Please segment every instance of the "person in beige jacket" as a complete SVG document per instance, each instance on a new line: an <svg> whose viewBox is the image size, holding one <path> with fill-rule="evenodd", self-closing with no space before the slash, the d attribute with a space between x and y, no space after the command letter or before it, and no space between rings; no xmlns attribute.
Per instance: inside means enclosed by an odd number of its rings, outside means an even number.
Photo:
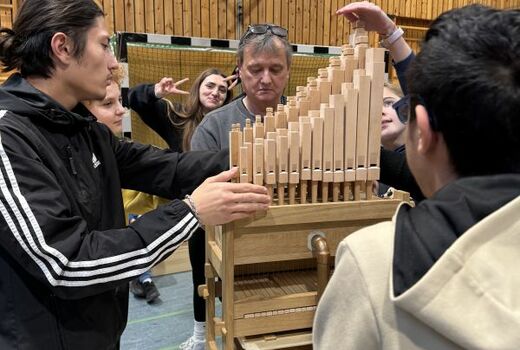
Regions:
<svg viewBox="0 0 520 350"><path fill-rule="evenodd" d="M385 222L360 230L342 241L337 251L335 271L318 305L313 330L313 349L401 349L486 349L507 350L520 349L520 272L516 265L520 261L520 12L516 10L496 10L477 4L443 13L431 24L420 52L410 67L408 78L410 108L406 139L407 158L410 168L427 199L414 208L407 205L400 206L391 222Z"/></svg>

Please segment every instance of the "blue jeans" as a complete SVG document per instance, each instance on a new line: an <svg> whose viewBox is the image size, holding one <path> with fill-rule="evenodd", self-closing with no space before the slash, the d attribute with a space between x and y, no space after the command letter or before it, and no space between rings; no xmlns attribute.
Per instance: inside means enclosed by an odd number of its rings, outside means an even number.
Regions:
<svg viewBox="0 0 520 350"><path fill-rule="evenodd" d="M138 281L141 283L142 283L147 279L151 279L152 277L150 270L149 270L145 272L138 277Z"/></svg>

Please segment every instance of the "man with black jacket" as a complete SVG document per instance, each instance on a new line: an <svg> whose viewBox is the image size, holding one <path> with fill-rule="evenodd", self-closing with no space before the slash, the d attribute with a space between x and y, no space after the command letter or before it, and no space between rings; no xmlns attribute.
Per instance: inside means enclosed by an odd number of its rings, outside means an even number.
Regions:
<svg viewBox="0 0 520 350"><path fill-rule="evenodd" d="M227 153L196 152L180 154L119 140L113 136L107 127L98 122L79 101L103 98L117 63L109 47L109 37L100 8L91 0L28 0L23 2L12 29L0 29L0 59L6 70L18 69L0 89L0 304L0 349L117 349L127 319L128 281L165 259L202 224L224 223L267 208L269 201L266 189L260 186L226 183L236 172L227 171L210 178L194 190L207 176L219 173L227 167ZM120 191L122 187L151 193L172 199L190 193L184 200L176 200L145 215L126 228Z"/></svg>

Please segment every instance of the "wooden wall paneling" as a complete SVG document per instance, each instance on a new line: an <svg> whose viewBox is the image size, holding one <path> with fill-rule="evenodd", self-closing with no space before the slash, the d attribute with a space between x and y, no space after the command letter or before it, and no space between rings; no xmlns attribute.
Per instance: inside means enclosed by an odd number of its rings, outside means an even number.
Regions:
<svg viewBox="0 0 520 350"><path fill-rule="evenodd" d="M258 0L257 3L258 3L257 7L258 15L257 23L265 23L266 21L266 1L264 0Z"/></svg>
<svg viewBox="0 0 520 350"><path fill-rule="evenodd" d="M324 1L326 0L318 0L317 3L317 15L316 36L316 42L314 42L318 45L324 45L323 30L324 32L324 15L323 17L324 9Z"/></svg>
<svg viewBox="0 0 520 350"><path fill-rule="evenodd" d="M329 14L328 16L331 24L330 29L330 35L329 44L326 45L331 45L336 46L337 44L336 40L337 34L337 17L335 14L335 12L337 8L337 0L331 0L331 5L330 9Z"/></svg>
<svg viewBox="0 0 520 350"><path fill-rule="evenodd" d="M421 9L420 18L423 19L427 19L431 18L431 2L427 0L421 0Z"/></svg>
<svg viewBox="0 0 520 350"><path fill-rule="evenodd" d="M265 0L265 4L266 8L265 13L266 18L265 19L265 23L271 23L275 24L276 23L274 20L274 0Z"/></svg>
<svg viewBox="0 0 520 350"><path fill-rule="evenodd" d="M5 27L12 28L14 15L13 14L13 7L10 0L1 0L0 3L0 25L1 27Z"/></svg>
<svg viewBox="0 0 520 350"><path fill-rule="evenodd" d="M105 14L105 22L107 26L109 33L115 33L114 17L114 13L113 0L104 0L101 4L102 7ZM17 1L13 1L14 4Z"/></svg>
<svg viewBox="0 0 520 350"><path fill-rule="evenodd" d="M173 31L172 35L182 35L183 31L183 11L182 0L174 0L172 10L170 14L165 12L165 23L167 22L167 18L171 18L172 19ZM168 2L168 0L165 1Z"/></svg>
<svg viewBox="0 0 520 350"><path fill-rule="evenodd" d="M414 18L418 18L421 11L422 4L423 3L419 0L415 1L412 1L411 8L410 17Z"/></svg>
<svg viewBox="0 0 520 350"><path fill-rule="evenodd" d="M323 25L323 45L330 45L330 20L331 0L324 0Z"/></svg>
<svg viewBox="0 0 520 350"><path fill-rule="evenodd" d="M218 0L218 34L217 38L226 38L227 32L226 14L227 8L227 1L225 0Z"/></svg>
<svg viewBox="0 0 520 350"><path fill-rule="evenodd" d="M211 16L210 23L210 38L218 38L218 9L218 1L220 0L210 0L210 12Z"/></svg>
<svg viewBox="0 0 520 350"><path fill-rule="evenodd" d="M126 31L125 22L125 5L123 0L114 0L114 31Z"/></svg>
<svg viewBox="0 0 520 350"><path fill-rule="evenodd" d="M273 23L279 25L283 27L282 22L282 5L281 7L282 1L274 1L273 10L274 10L273 15Z"/></svg>
<svg viewBox="0 0 520 350"><path fill-rule="evenodd" d="M296 0L296 10L295 14L296 22L296 34L294 42L299 44L303 43L303 0Z"/></svg>
<svg viewBox="0 0 520 350"><path fill-rule="evenodd" d="M126 30L131 32L135 32L135 17L134 19L135 13L135 9L134 5L133 0L125 0L124 8L125 16L125 26Z"/></svg>
<svg viewBox="0 0 520 350"><path fill-rule="evenodd" d="M154 32L154 28L150 31L147 30L146 25L145 13L144 4L144 0L134 0L134 11L135 25L134 30L137 32Z"/></svg>
<svg viewBox="0 0 520 350"><path fill-rule="evenodd" d="M302 9L303 15L303 34L302 41L305 45L311 43L310 34L311 29L310 28L310 0L304 0L303 3Z"/></svg>
<svg viewBox="0 0 520 350"><path fill-rule="evenodd" d="M309 42L315 44L317 41L316 37L317 35L317 19L318 15L317 10L317 1L313 0L311 0L309 6L310 6L306 11L310 11L310 20L309 27L310 29Z"/></svg>
<svg viewBox="0 0 520 350"><path fill-rule="evenodd" d="M281 5L281 26L288 29L289 27L289 3L286 1L281 1L279 2Z"/></svg>
<svg viewBox="0 0 520 350"><path fill-rule="evenodd" d="M174 35L199 36L212 38L237 39L237 33L243 33L249 24L270 22L278 24L289 30L289 41L296 44L301 43L315 45L340 45L347 42L350 25L344 18L335 15L335 11L353 0L242 0L243 8L243 27L237 29L236 9L238 0L94 0L102 7L106 17L107 28L111 33L119 31L140 32ZM432 20L442 13L450 9L474 3L478 3L497 8L520 8L520 0L372 0L392 17L426 20ZM10 27L21 0L0 0L0 25Z"/></svg>
<svg viewBox="0 0 520 350"><path fill-rule="evenodd" d="M208 0L201 0L201 36L204 37L210 37L210 23L211 19L210 10L210 1Z"/></svg>
<svg viewBox="0 0 520 350"><path fill-rule="evenodd" d="M236 25L237 19L236 21L237 16L236 9L237 5L236 0L228 0L228 6L226 22L227 21L226 29L227 31L226 38L231 39L236 39Z"/></svg>
<svg viewBox="0 0 520 350"><path fill-rule="evenodd" d="M346 20L344 16L340 15L336 15L334 10L333 15L336 19L337 22L336 41L338 44L338 46L349 43L347 38L349 37L344 34L349 30L347 29L349 25ZM338 0L337 7L337 9L339 9L346 5L346 0Z"/></svg>
<svg viewBox="0 0 520 350"><path fill-rule="evenodd" d="M184 0L182 6L183 10L182 14L183 20L183 28L182 35L185 36L191 36L192 34L192 17L191 2L189 1Z"/></svg>
<svg viewBox="0 0 520 350"><path fill-rule="evenodd" d="M251 13L250 15L251 10L250 1L248 0L242 0L242 25L239 38L246 32L247 28L251 23Z"/></svg>
<svg viewBox="0 0 520 350"><path fill-rule="evenodd" d="M146 6L146 10L148 13L149 9L153 9L153 14L147 14L150 18L150 22L154 23L155 29L155 33L166 34L165 21L166 3L170 4L170 9L172 1L170 0L150 0L150 7ZM170 19L171 21L171 16Z"/></svg>
<svg viewBox="0 0 520 350"><path fill-rule="evenodd" d="M11 18L13 22L14 20L14 19L18 11L18 7L19 7L20 0L12 0L12 16Z"/></svg>
<svg viewBox="0 0 520 350"><path fill-rule="evenodd" d="M388 8L388 0L382 0L381 3L381 8L386 12Z"/></svg>
<svg viewBox="0 0 520 350"><path fill-rule="evenodd" d="M258 2L255 0L249 0L249 20L248 24L257 24L258 22Z"/></svg>
<svg viewBox="0 0 520 350"><path fill-rule="evenodd" d="M201 29L202 24L201 17L201 1L199 0L193 0L191 1L192 5L191 9L192 11L192 17L191 21L192 25L192 30L191 35L195 37L201 37L202 30Z"/></svg>
<svg viewBox="0 0 520 350"><path fill-rule="evenodd" d="M172 35L174 32L174 6L173 1L167 0L164 2L156 0L155 6L156 10L160 5L162 15L160 20L156 14L155 18L156 22L156 28L161 28L159 27L164 26L164 34Z"/></svg>
<svg viewBox="0 0 520 350"><path fill-rule="evenodd" d="M296 19L294 14L296 13L296 0L289 0L288 3L288 19L289 23L287 28L289 32L289 40L292 44L296 42Z"/></svg>

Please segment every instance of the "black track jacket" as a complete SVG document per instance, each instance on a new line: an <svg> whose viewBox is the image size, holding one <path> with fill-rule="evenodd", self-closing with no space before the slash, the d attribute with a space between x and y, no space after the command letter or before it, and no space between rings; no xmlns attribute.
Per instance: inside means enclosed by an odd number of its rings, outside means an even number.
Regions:
<svg viewBox="0 0 520 350"><path fill-rule="evenodd" d="M118 349L119 340L126 323L128 303L128 282L164 259L195 231L199 224L184 202L176 200L145 215L126 228L120 188L134 189L168 198L176 198L191 191L207 177L228 168L227 153L195 152L180 154L117 139L80 104L72 112L66 110L55 101L32 86L16 73L0 89L0 349Z"/></svg>

